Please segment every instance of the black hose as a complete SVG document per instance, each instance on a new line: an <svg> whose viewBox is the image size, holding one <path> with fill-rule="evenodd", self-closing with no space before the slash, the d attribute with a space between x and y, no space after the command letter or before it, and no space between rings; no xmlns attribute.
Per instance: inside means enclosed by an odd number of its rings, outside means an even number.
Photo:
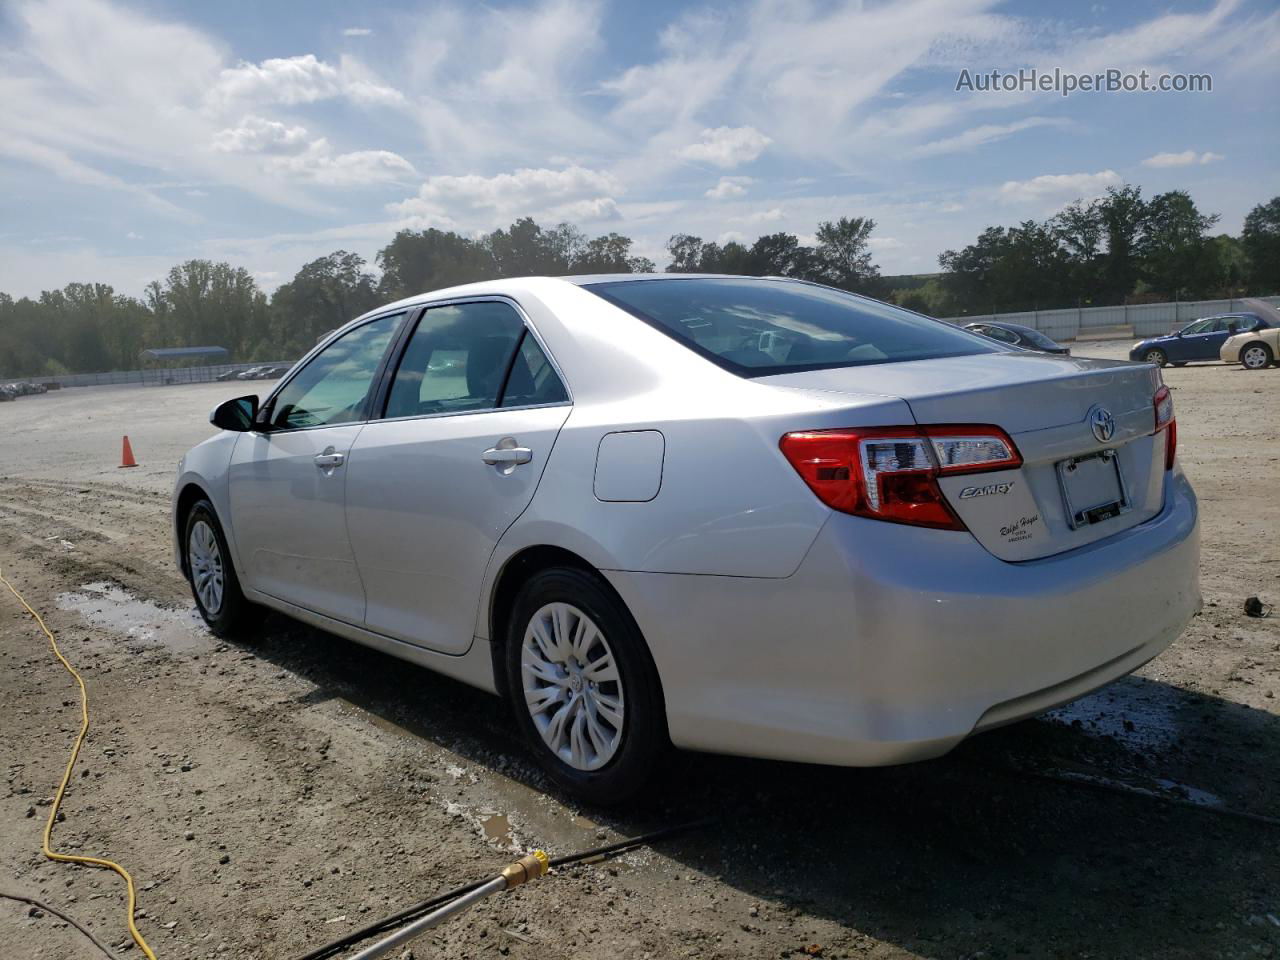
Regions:
<svg viewBox="0 0 1280 960"><path fill-rule="evenodd" d="M69 915L57 908L27 895L8 891L0 890L0 898L7 899L31 905L61 919L73 927L82 934L99 950L111 960L115 960L115 955L110 948L97 938L89 929Z"/></svg>
<svg viewBox="0 0 1280 960"><path fill-rule="evenodd" d="M493 879L492 875L430 898L348 933L301 956L297 960L324 960L361 941L410 921L441 905L449 902L484 885ZM550 862L552 868L591 861L598 862L642 846L648 846L680 834L703 828L714 822L713 817L666 828L598 847L554 858Z"/></svg>

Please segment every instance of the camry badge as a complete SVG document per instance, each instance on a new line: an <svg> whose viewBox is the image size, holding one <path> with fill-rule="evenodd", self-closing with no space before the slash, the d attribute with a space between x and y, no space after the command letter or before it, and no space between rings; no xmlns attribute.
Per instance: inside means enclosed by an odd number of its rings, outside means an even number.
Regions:
<svg viewBox="0 0 1280 960"><path fill-rule="evenodd" d="M1099 442L1109 442L1115 434L1115 420L1110 411L1100 405L1096 405L1089 410L1088 419L1093 434Z"/></svg>
<svg viewBox="0 0 1280 960"><path fill-rule="evenodd" d="M963 488L959 495L960 500L999 494L1008 494L1015 482L1011 481L1000 483L996 483L979 486L971 486Z"/></svg>

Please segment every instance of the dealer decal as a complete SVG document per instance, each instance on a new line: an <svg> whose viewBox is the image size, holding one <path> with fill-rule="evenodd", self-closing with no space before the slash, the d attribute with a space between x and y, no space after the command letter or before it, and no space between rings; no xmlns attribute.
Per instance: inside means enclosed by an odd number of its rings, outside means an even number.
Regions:
<svg viewBox="0 0 1280 960"><path fill-rule="evenodd" d="M959 499L968 499L996 494L1008 494L1014 485L1013 481L991 484L980 486L972 486L963 488L959 495Z"/></svg>
<svg viewBox="0 0 1280 960"><path fill-rule="evenodd" d="M1033 529L1040 520L1039 514L1021 517L1015 522L1001 528L1000 533L1008 543L1015 543L1031 539L1033 535Z"/></svg>

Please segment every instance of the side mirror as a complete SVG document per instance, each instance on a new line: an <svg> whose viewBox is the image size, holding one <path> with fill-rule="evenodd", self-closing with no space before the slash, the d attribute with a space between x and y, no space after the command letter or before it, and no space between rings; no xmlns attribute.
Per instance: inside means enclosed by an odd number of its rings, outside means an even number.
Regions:
<svg viewBox="0 0 1280 960"><path fill-rule="evenodd" d="M255 394L226 401L214 409L209 418L212 424L221 429L234 432L246 432L252 429L259 405L259 399Z"/></svg>

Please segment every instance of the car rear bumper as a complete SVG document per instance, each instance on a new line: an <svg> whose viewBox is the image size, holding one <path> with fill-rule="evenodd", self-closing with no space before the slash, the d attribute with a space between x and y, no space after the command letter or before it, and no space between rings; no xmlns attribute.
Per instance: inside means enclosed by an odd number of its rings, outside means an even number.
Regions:
<svg viewBox="0 0 1280 960"><path fill-rule="evenodd" d="M833 513L795 575L778 579L608 572L648 639L663 685L671 737L676 746L745 755L846 765L892 764L938 756L975 731L1008 723L1069 701L1133 671L1171 644L1199 608L1197 504L1193 491L1179 470L1169 475L1163 511L1152 520L1099 542L1046 559L1011 564L996 559L966 533L915 528Z"/></svg>

